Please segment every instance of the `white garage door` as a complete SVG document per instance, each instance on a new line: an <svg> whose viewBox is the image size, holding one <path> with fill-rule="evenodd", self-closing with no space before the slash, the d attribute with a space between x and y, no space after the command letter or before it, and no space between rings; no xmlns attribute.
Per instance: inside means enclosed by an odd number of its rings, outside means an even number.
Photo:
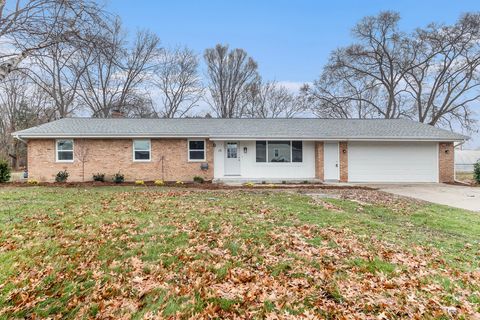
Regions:
<svg viewBox="0 0 480 320"><path fill-rule="evenodd" d="M438 182L438 166L437 162L438 156L437 143L409 142L349 142L348 147L348 171L349 181L354 182Z"/></svg>

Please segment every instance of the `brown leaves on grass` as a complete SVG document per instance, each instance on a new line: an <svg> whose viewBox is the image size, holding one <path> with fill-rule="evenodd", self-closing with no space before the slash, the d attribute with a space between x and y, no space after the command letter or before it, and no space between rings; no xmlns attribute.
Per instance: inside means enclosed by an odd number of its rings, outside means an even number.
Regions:
<svg viewBox="0 0 480 320"><path fill-rule="evenodd" d="M124 192L102 198L100 202L101 212L68 212L54 217L38 215L45 227L32 229L23 235L28 245L39 250L34 256L26 256L35 264L18 264L18 270L0 288L7 292L0 316L42 317L39 311L55 307L52 318L130 319L133 315L148 319L210 319L215 318L238 319L390 319L394 318L413 319L441 317L476 317L479 310L472 297L479 294L480 272L455 270L443 261L441 253L430 247L415 246L409 249L371 237L362 237L345 228L321 227L299 223L293 215L290 222L275 220L277 208L252 197L231 192L202 195L194 191L167 192ZM41 241L54 240L57 245L54 256L45 249L39 249L30 239ZM18 250L18 241L8 241L0 245L1 251ZM74 228L67 228L64 219L76 214L78 219ZM359 201L371 202L374 196L358 195ZM354 197L350 190L341 197ZM442 284L442 278L448 283L448 291ZM390 205L392 200L377 200ZM237 206L231 204L236 199Z"/></svg>

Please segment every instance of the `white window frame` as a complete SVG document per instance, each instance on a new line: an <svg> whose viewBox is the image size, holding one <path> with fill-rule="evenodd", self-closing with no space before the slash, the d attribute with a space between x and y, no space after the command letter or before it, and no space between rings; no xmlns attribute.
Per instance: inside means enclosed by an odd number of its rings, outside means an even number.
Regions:
<svg viewBox="0 0 480 320"><path fill-rule="evenodd" d="M188 139L187 142L187 156L188 162L205 162L206 160L207 144L205 139ZM193 141L203 141L204 145L203 154L203 159L190 159L190 142ZM196 149L192 151L201 151Z"/></svg>
<svg viewBox="0 0 480 320"><path fill-rule="evenodd" d="M74 139L56 139L55 142L55 156L56 162L65 163L70 163L74 162L75 157L74 150L75 148L74 143ZM72 155L72 160L60 160L58 157L58 155L59 151L62 152L68 151L69 152L70 150L58 150L58 142L60 142L61 141L71 141L72 143L72 151L71 149Z"/></svg>
<svg viewBox="0 0 480 320"><path fill-rule="evenodd" d="M276 165L278 164L282 165L283 164L299 164L304 162L304 153L303 155L304 147L304 141L302 140L277 140L280 141L289 141L290 143L290 161L288 162L274 162L268 161L268 149L269 141L278 141L276 140L255 140L255 145L257 141L265 141L266 143L266 161L264 162L257 162L256 159L256 145L255 148L255 163L260 164L272 164L272 163ZM302 161L298 162L299 161L295 162L293 160L293 143L294 141L298 141L302 142Z"/></svg>
<svg viewBox="0 0 480 320"><path fill-rule="evenodd" d="M132 142L132 156L133 162L150 162L152 161L151 144L151 139L133 139ZM148 141L149 143L149 150L148 148L149 155L149 159L135 159L135 151L148 151L146 150L135 150L135 141Z"/></svg>

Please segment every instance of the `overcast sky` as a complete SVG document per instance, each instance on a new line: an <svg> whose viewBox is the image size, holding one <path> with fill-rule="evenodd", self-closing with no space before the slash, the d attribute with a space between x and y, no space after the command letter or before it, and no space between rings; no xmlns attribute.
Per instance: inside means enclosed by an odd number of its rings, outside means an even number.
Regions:
<svg viewBox="0 0 480 320"><path fill-rule="evenodd" d="M156 32L160 37L164 46L185 45L200 53L218 43L228 44L232 47L239 47L244 49L258 62L261 75L265 79L283 82L294 88L303 83L313 81L320 73L331 51L352 42L350 30L356 22L366 15L374 15L381 11L390 10L398 11L402 17L401 27L405 32L424 26L431 22L454 23L461 14L470 11L480 11L480 0L427 1L423 0L409 1L363 0L337 1L293 0L239 0L235 1L205 0L138 0L134 1L110 0L107 4L108 9L118 14L129 31L146 28ZM470 147L480 147L480 137L477 133L469 144Z"/></svg>

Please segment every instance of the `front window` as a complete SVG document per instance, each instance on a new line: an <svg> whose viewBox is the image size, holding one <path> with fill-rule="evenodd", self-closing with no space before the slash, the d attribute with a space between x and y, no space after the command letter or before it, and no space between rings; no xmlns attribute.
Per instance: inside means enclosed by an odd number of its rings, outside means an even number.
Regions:
<svg viewBox="0 0 480 320"><path fill-rule="evenodd" d="M303 145L302 141L256 141L256 162L270 162L274 163L283 162L303 162Z"/></svg>
<svg viewBox="0 0 480 320"><path fill-rule="evenodd" d="M61 140L57 140L56 143L56 160L59 162L73 162L74 155L73 154L73 144L74 144L72 139L63 139Z"/></svg>
<svg viewBox="0 0 480 320"><path fill-rule="evenodd" d="M150 161L151 159L151 141L149 140L133 140L133 145L134 161Z"/></svg>
<svg viewBox="0 0 480 320"><path fill-rule="evenodd" d="M188 160L191 161L205 161L205 141L203 140L189 140L188 143Z"/></svg>

